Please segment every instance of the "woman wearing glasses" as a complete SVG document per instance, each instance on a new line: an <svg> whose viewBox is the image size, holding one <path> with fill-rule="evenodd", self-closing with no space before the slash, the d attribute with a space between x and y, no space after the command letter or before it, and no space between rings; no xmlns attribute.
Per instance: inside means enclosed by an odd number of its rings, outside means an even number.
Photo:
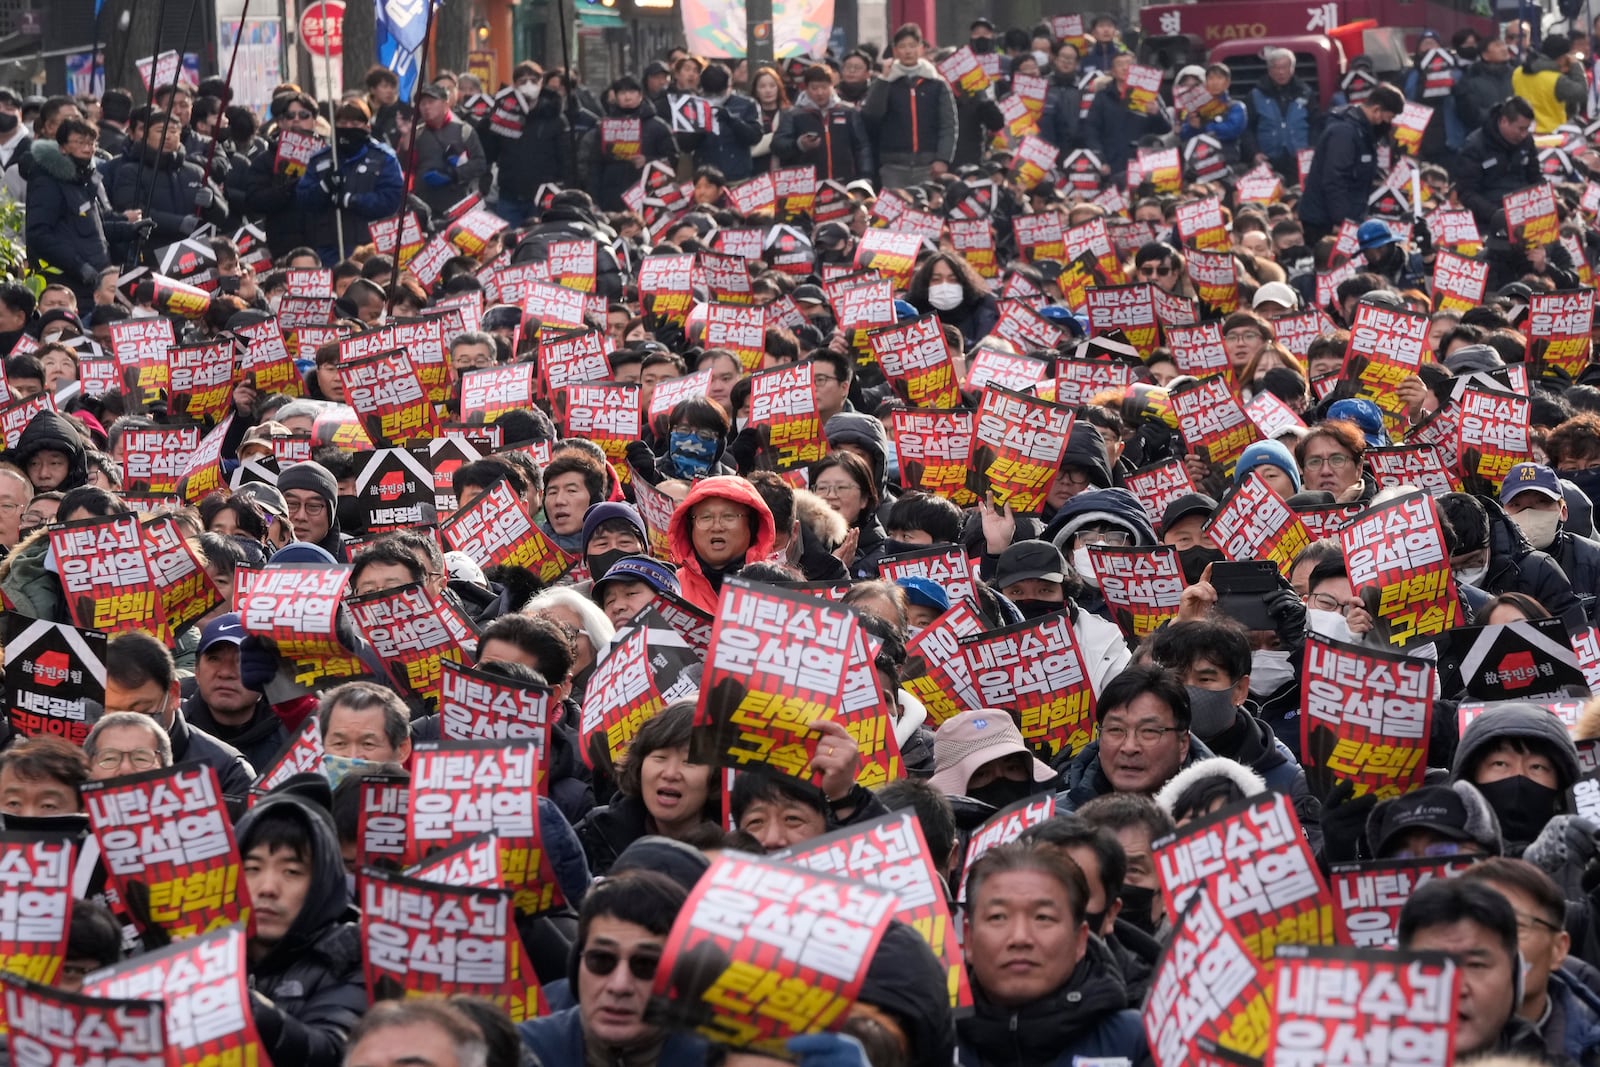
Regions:
<svg viewBox="0 0 1600 1067"><path fill-rule="evenodd" d="M246 215L260 219L273 260L280 262L293 249L312 247L324 242L331 234L315 232L315 213L301 207L295 192L304 166L290 166L285 154L293 154L297 140L317 137L317 105L306 93L283 94L275 100L274 107L280 107L275 131L270 141L251 157L249 166L236 166L228 172L228 199Z"/></svg>
<svg viewBox="0 0 1600 1067"><path fill-rule="evenodd" d="M879 496L874 477L866 462L852 452L831 452L811 468L811 489L843 517L857 536L852 562L848 565L853 577L866 578L877 575L877 564L885 553L886 532L877 515Z"/></svg>
<svg viewBox="0 0 1600 1067"><path fill-rule="evenodd" d="M724 577L737 573L746 563L765 560L772 554L776 538L773 516L753 484L740 477L716 476L699 481L673 513L668 534L674 560L679 564L678 577L683 597L704 611L714 613Z"/></svg>
<svg viewBox="0 0 1600 1067"><path fill-rule="evenodd" d="M1364 436L1354 424L1341 420L1330 420L1313 428L1295 447L1295 456L1307 490L1331 492L1339 503L1351 503L1371 496L1370 488L1364 480L1363 465L1366 444Z"/></svg>

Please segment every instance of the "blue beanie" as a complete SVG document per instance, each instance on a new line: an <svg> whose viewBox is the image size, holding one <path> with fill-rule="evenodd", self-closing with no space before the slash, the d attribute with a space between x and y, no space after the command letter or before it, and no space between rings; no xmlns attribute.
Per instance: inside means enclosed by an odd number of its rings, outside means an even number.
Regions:
<svg viewBox="0 0 1600 1067"><path fill-rule="evenodd" d="M580 539L580 546L585 549L596 530L602 523L612 520L620 519L629 523L634 529L641 543L648 545L648 536L643 522L637 512L630 504L614 501L605 501L591 505L585 512Z"/></svg>
<svg viewBox="0 0 1600 1067"><path fill-rule="evenodd" d="M1251 470L1262 465L1270 465L1280 468L1288 475L1293 484L1295 493L1302 490L1301 475L1293 456L1285 445L1275 440L1255 442L1244 450L1235 466L1235 484L1240 484Z"/></svg>

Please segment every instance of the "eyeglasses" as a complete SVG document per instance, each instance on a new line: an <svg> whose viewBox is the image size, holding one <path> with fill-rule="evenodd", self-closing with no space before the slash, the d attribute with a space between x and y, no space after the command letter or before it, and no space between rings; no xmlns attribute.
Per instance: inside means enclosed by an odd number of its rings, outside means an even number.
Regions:
<svg viewBox="0 0 1600 1067"><path fill-rule="evenodd" d="M812 488L819 495L825 497L841 495L854 491L859 492L859 487L853 482L818 484Z"/></svg>
<svg viewBox="0 0 1600 1067"><path fill-rule="evenodd" d="M842 380L835 376L813 373L813 382L819 384L839 384Z"/></svg>
<svg viewBox="0 0 1600 1067"><path fill-rule="evenodd" d="M719 439L719 435L713 431L683 426L675 426L671 428L671 432L677 434L686 434L691 435L708 444L715 444Z"/></svg>
<svg viewBox="0 0 1600 1067"><path fill-rule="evenodd" d="M1320 470L1325 466L1329 469L1335 471L1345 471L1354 466L1355 460L1347 454L1337 453L1327 456L1308 457L1302 465L1304 471L1310 472Z"/></svg>
<svg viewBox="0 0 1600 1067"><path fill-rule="evenodd" d="M1553 933L1562 933L1563 927L1542 918L1515 911L1519 934L1530 933L1537 928L1542 928Z"/></svg>
<svg viewBox="0 0 1600 1067"><path fill-rule="evenodd" d="M1307 606L1320 610L1332 611L1346 615L1352 610L1361 606L1360 602L1353 599L1347 602L1342 601L1330 594L1324 593L1310 593L1306 599Z"/></svg>
<svg viewBox="0 0 1600 1067"><path fill-rule="evenodd" d="M27 505L16 503L0 503L0 512L8 514L23 511Z"/></svg>
<svg viewBox="0 0 1600 1067"><path fill-rule="evenodd" d="M591 948L584 951L582 958L585 967L590 973L600 977L609 976L624 959L619 953L607 949ZM660 958L658 954L636 953L626 958L626 964L631 975L636 979L643 981L653 980L659 967Z"/></svg>
<svg viewBox="0 0 1600 1067"><path fill-rule="evenodd" d="M159 765L159 755L155 751L147 749L138 749L126 751L103 749L96 754L95 765L99 770L116 770L126 761L137 771L151 770Z"/></svg>
<svg viewBox="0 0 1600 1067"><path fill-rule="evenodd" d="M1420 849L1404 848L1395 852L1392 857L1397 859L1424 858L1430 858L1459 855L1470 851L1474 851L1473 847L1464 842L1452 841L1443 841L1427 844Z"/></svg>
<svg viewBox="0 0 1600 1067"><path fill-rule="evenodd" d="M1080 543L1087 545L1101 544L1110 547L1127 547L1131 542L1131 536L1125 531L1079 531L1078 539Z"/></svg>
<svg viewBox="0 0 1600 1067"><path fill-rule="evenodd" d="M1139 266L1139 272L1142 277L1158 277L1165 278L1174 273L1174 269L1166 264L1158 267L1144 266Z"/></svg>
<svg viewBox="0 0 1600 1067"><path fill-rule="evenodd" d="M1265 339L1258 330L1251 329L1249 330L1234 330L1224 335L1225 340L1231 342L1254 340L1263 340Z"/></svg>
<svg viewBox="0 0 1600 1067"><path fill-rule="evenodd" d="M735 513L729 512L698 513L692 516L694 524L697 528L705 529L736 526L747 518L744 512Z"/></svg>
<svg viewBox="0 0 1600 1067"><path fill-rule="evenodd" d="M1089 472L1079 468L1067 467L1060 470L1057 475L1057 480L1068 485L1082 486L1088 484L1090 477Z"/></svg>
<svg viewBox="0 0 1600 1067"><path fill-rule="evenodd" d="M284 118L292 120L308 120L316 118L314 113L305 111L285 111Z"/></svg>
<svg viewBox="0 0 1600 1067"><path fill-rule="evenodd" d="M306 501L286 501L287 508L289 515L303 514L309 517L318 517L327 513L327 503L320 498Z"/></svg>
<svg viewBox="0 0 1600 1067"><path fill-rule="evenodd" d="M1160 742L1166 734L1181 732L1175 727L1160 727L1149 724L1144 724L1134 728L1119 724L1100 727L1098 731L1100 738L1104 741L1119 745L1126 742L1131 735L1136 735L1140 742L1146 744L1155 744Z"/></svg>

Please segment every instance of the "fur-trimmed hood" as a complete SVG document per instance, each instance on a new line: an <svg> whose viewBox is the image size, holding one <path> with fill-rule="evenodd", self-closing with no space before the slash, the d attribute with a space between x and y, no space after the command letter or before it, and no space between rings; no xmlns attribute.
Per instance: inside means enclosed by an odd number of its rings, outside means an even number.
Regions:
<svg viewBox="0 0 1600 1067"><path fill-rule="evenodd" d="M1248 798L1267 792L1266 782L1256 772L1236 761L1225 757L1213 757L1198 761L1181 770L1158 791L1154 799L1157 805L1171 817L1176 799L1192 785L1204 779L1218 777L1230 779Z"/></svg>
<svg viewBox="0 0 1600 1067"><path fill-rule="evenodd" d="M93 173L92 165L81 166L70 157L66 156L58 143L52 140L35 140L32 144L30 151L35 165L39 171L61 182L85 183L89 181Z"/></svg>
<svg viewBox="0 0 1600 1067"><path fill-rule="evenodd" d="M841 544L848 533L849 523L820 497L808 490L797 489L794 494L794 515L807 527L831 550Z"/></svg>

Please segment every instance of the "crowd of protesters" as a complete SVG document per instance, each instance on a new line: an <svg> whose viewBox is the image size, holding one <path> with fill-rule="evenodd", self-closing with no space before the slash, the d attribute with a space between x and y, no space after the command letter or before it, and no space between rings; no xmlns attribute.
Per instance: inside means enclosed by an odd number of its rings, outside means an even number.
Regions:
<svg viewBox="0 0 1600 1067"><path fill-rule="evenodd" d="M1395 797L1316 787L1301 725L1308 639L1438 661L1446 634L1393 649L1335 534L1283 561L1252 627L1210 569L1233 558L1210 523L1245 479L1267 484L1291 509L1376 508L1410 486L1381 485L1373 462L1483 382L1529 400L1525 447L1492 488L1444 486L1432 499L1463 627L1559 619L1574 642L1600 624L1600 368L1585 358L1573 373L1530 357L1530 308L1541 294L1589 289L1600 242L1599 162L1584 130L1597 96L1583 35L1425 38L1399 84L1349 79L1329 109L1286 51L1269 50L1259 84L1238 86L1225 65L1184 67L1160 96L1130 108L1135 54L1104 15L1075 38L975 21L961 46L990 75L976 92L940 73L952 54L907 24L884 45L758 68L678 51L600 87L524 60L501 88L441 71L403 101L389 69L334 102L282 85L265 116L231 104L222 79L38 101L0 91L0 159L7 188L25 204L28 278L0 285L7 444L0 462L0 592L13 617L75 623L50 531L73 521L168 515L222 597L173 633L124 625L105 642L105 687L82 745L21 728L15 706L0 759L0 813L12 827L82 826L85 785L186 763L209 766L238 814L234 831L253 910L247 979L262 1050L279 1067L679 1066L760 1062L646 1012L668 934L714 855L777 852L909 808L958 917L974 1006L953 1013L946 973L910 926L891 925L845 1018L789 1047L807 1067L1149 1063L1142 1010L1175 922L1163 895L1157 844L1195 819L1270 791L1287 795L1319 865L1443 856L1477 861L1412 893L1398 916L1398 948L1446 950L1462 961L1457 1060L1502 1053L1549 1065L1600 1063L1600 829L1573 806L1583 740L1600 739L1600 702L1567 723L1539 703L1502 701L1457 724L1467 685L1437 691L1423 785ZM472 998L374 1000L362 971L354 781L409 766L414 745L441 737L437 708L398 685L339 610L353 670L306 686L235 609L235 583L272 566L349 563L351 596L414 586L470 623L483 672L553 691L559 709L540 770L540 833L567 906L517 928L551 1011L514 1029L501 1007ZM460 381L472 372L536 361L556 327L535 304L486 300L486 275L552 262L553 244L592 246L585 325L602 335L609 380L651 391L704 372L704 385L643 425L621 455L560 432L550 397L497 415L498 440L452 474L460 508L499 486L575 567L554 580L450 550L433 525L373 534L361 447L332 443L348 414L340 339L462 306L476 319L448 338L442 422L463 421ZM714 617L733 576L780 587L833 588L861 620L900 763L894 781L862 786L863 746L835 722L811 724L821 743L802 777L748 768L723 787L719 769L691 758L697 703L692 689L643 722L617 766L594 767L579 736L588 686L633 618L664 595ZM910 406L844 321L834 282L877 278L861 244L908 210L943 221L987 220L992 270L942 232L924 239L892 296L894 325L932 316L958 383L983 359L1031 357L1052 384L1087 357L1120 363L1126 385L1083 397L1037 512L917 488L892 416ZM939 722L909 686L907 641L959 609L986 632L1064 617L1092 693L1088 744L1041 752L1006 708L967 707ZM1169 398L1193 380L1189 352L1102 336L1067 277L1075 260L1021 242L1018 219L1111 227L1094 285L1146 284L1218 326L1231 398L1272 397L1295 416L1223 468L1179 433ZM222 488L160 500L126 468L128 436L184 417L124 371L118 324L166 318L177 346L240 340L220 435ZM712 254L743 230L759 230L747 301L772 310L753 362L709 343L703 279L686 316L659 314L639 282L652 257ZM1175 548L1183 576L1176 615L1138 640L1117 625L1090 548ZM316 271L330 278L332 340L297 349L297 381L271 392L243 367L251 329L279 319ZM752 404L751 373L808 363L821 458L780 474ZM1346 360L1363 307L1428 316L1424 359L1373 397ZM87 898L75 904L60 986L161 944L127 936L130 917ZM1237 306L1214 308L1193 276L1180 205L1217 198ZM337 788L300 778L244 808L253 784L311 721L327 754L363 761ZM414 219L421 246L475 200L508 225L419 279L397 235ZM812 168L829 221L738 210L741 185L787 168ZM972 561L970 599L929 578L880 578L885 557L945 544ZM1052 796L1054 816L966 865L967 840L1003 808ZM1008 99L1030 80L1047 83L1027 137L1048 144L1055 169L1026 184ZM1445 253L1488 265L1476 306L1441 310L1430 279ZM1505 197L1550 183L1559 227L1543 245L1506 221ZM1155 513L1125 485L1133 473L1175 458L1194 485ZM998 328L1016 303L1060 340L1028 346ZM1409 157L1391 136L1409 100L1434 109ZM1470 214L1477 239L1447 242L1428 219L1448 210ZM1161 189L1140 159L1179 148L1179 186ZM1293 352L1279 323L1319 312L1311 340ZM1264 201L1240 198L1251 171L1279 179ZM665 531L647 522L646 491L674 507ZM1386 202L1378 193L1405 158L1416 176ZM1430 53L1448 56L1446 92L1430 79ZM1200 85L1209 101L1189 112L1173 100ZM87 368L110 357L117 374L93 384ZM976 411L984 385L957 396Z"/></svg>

